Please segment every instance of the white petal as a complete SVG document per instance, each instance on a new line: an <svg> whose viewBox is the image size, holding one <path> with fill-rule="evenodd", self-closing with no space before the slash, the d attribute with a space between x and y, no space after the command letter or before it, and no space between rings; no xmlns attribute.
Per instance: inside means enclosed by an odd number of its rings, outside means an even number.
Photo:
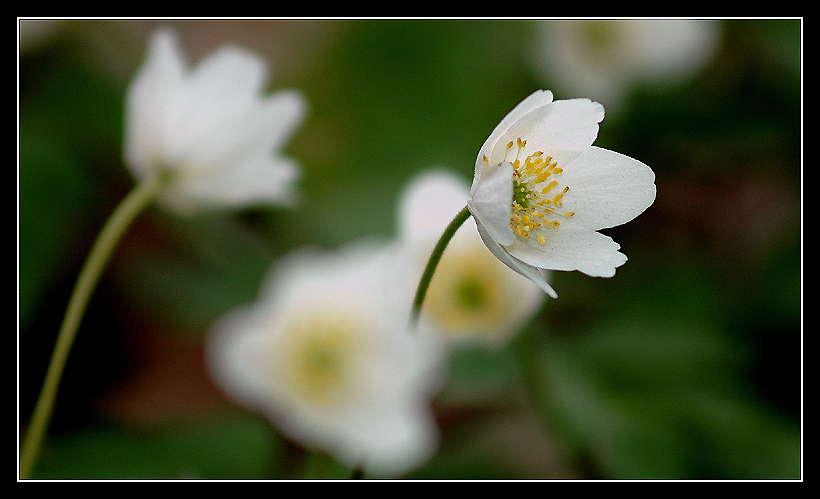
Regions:
<svg viewBox="0 0 820 499"><path fill-rule="evenodd" d="M548 282L546 278L546 272L534 266L527 264L512 256L492 238L482 224L480 220L476 219L476 226L481 237L488 249L503 263L516 272L529 279L538 286L546 293L553 298L557 298L557 294Z"/></svg>
<svg viewBox="0 0 820 499"><path fill-rule="evenodd" d="M490 158L493 150L500 139L517 120L525 114L533 110L547 105L551 103L553 99L553 95L551 91L547 90L538 90L527 97L522 101L502 119L489 136L479 151L477 158L474 179L474 184L483 172L483 156ZM498 161L491 164L498 164L500 160Z"/></svg>
<svg viewBox="0 0 820 499"><path fill-rule="evenodd" d="M514 244L505 248L514 257L527 264L538 268L565 271L577 270L593 277L612 277L615 273L615 268L624 264L627 260L626 256L618 251L621 246L609 237L594 231L579 226L570 220L562 221L560 228L544 232L546 244L541 244L532 237L525 240L518 238Z"/></svg>
<svg viewBox="0 0 820 499"><path fill-rule="evenodd" d="M655 176L652 170L642 162L616 152L592 146L566 165L562 165L561 181L570 186L570 190L564 197L564 206L575 214L572 218L572 222L593 230L617 226L630 221L642 213L654 202L656 194Z"/></svg>
<svg viewBox="0 0 820 499"><path fill-rule="evenodd" d="M536 150L549 154L551 149L582 150L590 147L597 137L600 123L604 117L604 109L601 104L585 99L572 99L568 100L557 100L546 106L540 107L520 117L509 129L502 138L497 148L520 137L527 141L527 148L521 153L525 155ZM490 162L504 152L495 152Z"/></svg>
<svg viewBox="0 0 820 499"><path fill-rule="evenodd" d="M126 97L124 152L126 162L138 177L150 176L165 152L165 130L166 116L169 108L181 89L185 68L185 62L173 32L169 30L159 30L154 34L149 42L146 59L129 87Z"/></svg>
<svg viewBox="0 0 820 499"><path fill-rule="evenodd" d="M491 168L483 174L477 183L473 185L471 196L468 206L473 216L480 221L489 235L500 244L505 245L513 244L515 237L510 226L513 194L512 189L512 177L513 169L510 163L505 162L500 165Z"/></svg>
<svg viewBox="0 0 820 499"><path fill-rule="evenodd" d="M282 158L272 158L266 154L250 158L245 162L236 164L230 169L217 169L210 173L187 181L177 183L178 195L190 200L192 205L188 212L211 205L219 205L237 207L267 203L274 203L292 206L296 201L294 188L300 172L295 162Z"/></svg>
<svg viewBox="0 0 820 499"><path fill-rule="evenodd" d="M186 92L191 105L199 109L207 109L218 115L228 110L245 105L255 99L263 90L268 76L265 61L249 51L233 46L224 46L202 61L191 71L186 80Z"/></svg>
<svg viewBox="0 0 820 499"><path fill-rule="evenodd" d="M291 90L282 90L263 100L259 107L266 118L260 120L260 128L267 130L267 136L260 138L260 147L264 149L269 148L279 149L286 141L290 139L294 132L303 122L307 113L308 105L302 93Z"/></svg>
<svg viewBox="0 0 820 499"><path fill-rule="evenodd" d="M433 170L420 175L413 179L405 190L400 201L398 217L400 221L400 230L402 239L413 241L440 237L451 220L466 204L469 198L469 190L464 180L445 170Z"/></svg>
<svg viewBox="0 0 820 499"><path fill-rule="evenodd" d="M264 318L257 307L245 306L233 310L218 319L211 327L207 338L205 352L209 373L220 388L233 400L252 410L262 412L266 411L265 402L270 396L271 385L266 366L268 362L264 357L265 347L267 341Z"/></svg>
<svg viewBox="0 0 820 499"><path fill-rule="evenodd" d="M196 165L198 170L225 169L225 165L241 161L245 157L258 155L263 152L270 154L303 122L307 107L303 97L298 92L285 91L277 93L263 101L256 101L223 114L216 123L197 138L190 138L181 154L187 164Z"/></svg>
<svg viewBox="0 0 820 499"><path fill-rule="evenodd" d="M243 118L253 113L266 76L265 62L252 54L234 47L225 47L203 61L187 75L184 87L169 114L168 119L171 127L167 132L172 143L170 154L172 161L191 161L191 153L204 146L212 150L220 146L208 145L212 141L222 144L222 137L235 126L244 127ZM192 164L201 165L202 161L196 160Z"/></svg>

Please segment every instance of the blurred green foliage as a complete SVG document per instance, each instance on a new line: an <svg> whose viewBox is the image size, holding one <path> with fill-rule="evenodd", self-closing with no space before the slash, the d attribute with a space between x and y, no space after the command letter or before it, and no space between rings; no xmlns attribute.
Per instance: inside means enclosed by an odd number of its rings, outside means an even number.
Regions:
<svg viewBox="0 0 820 499"><path fill-rule="evenodd" d="M559 298L548 302L512 345L498 352L470 350L455 353L447 386L435 402L442 430L441 452L408 478L435 479L792 479L801 478L802 374L802 168L801 20L721 20L722 44L715 60L687 83L663 88L635 87L627 110L603 122L597 144L642 160L657 172L658 198L654 206L632 223L608 231L630 258L613 279L594 279L575 273L554 275ZM309 119L285 150L303 166L302 203L294 210L259 208L180 219L151 208L125 238L94 297L69 361L37 479L294 478L306 469L319 476L342 477L348 470L302 462L306 455L259 418L232 408L210 385L198 353L210 322L230 308L252 300L264 271L279 256L304 244L332 247L363 236L394 236L396 203L404 185L415 174L431 167L447 167L470 181L477 151L497 122L527 94L552 83L529 64L537 21L471 20L175 21L194 60L230 40L269 56L274 70L270 89L295 88L305 93L310 105ZM24 432L74 279L101 224L133 184L121 160L123 92L141 60L146 36L159 21L60 21L50 39L22 49L19 61L18 276L19 418ZM182 349L195 369L183 371L171 354Z"/></svg>

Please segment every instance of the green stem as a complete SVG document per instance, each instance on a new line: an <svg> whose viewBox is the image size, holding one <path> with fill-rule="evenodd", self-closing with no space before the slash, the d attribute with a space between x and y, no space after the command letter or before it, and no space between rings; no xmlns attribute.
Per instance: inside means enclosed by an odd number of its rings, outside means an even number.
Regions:
<svg viewBox="0 0 820 499"><path fill-rule="evenodd" d="M411 319L411 326L415 327L428 289L436 269L445 249L456 232L471 215L466 205L453 219L447 227L438 241L423 272L413 303Z"/></svg>
<svg viewBox="0 0 820 499"><path fill-rule="evenodd" d="M89 300L103 271L120 239L137 216L155 197L168 181L166 175L160 175L138 184L118 206L107 221L94 244L75 285L56 342L44 382L31 419L26 437L22 445L20 459L20 478L25 479L30 477L34 466L51 417L58 388L67 358Z"/></svg>

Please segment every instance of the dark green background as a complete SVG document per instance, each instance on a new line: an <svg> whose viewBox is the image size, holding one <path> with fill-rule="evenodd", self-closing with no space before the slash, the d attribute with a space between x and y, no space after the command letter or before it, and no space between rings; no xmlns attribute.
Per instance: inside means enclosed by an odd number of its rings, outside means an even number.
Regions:
<svg viewBox="0 0 820 499"><path fill-rule="evenodd" d="M604 120L597 144L642 160L656 171L657 202L634 222L608 231L630 258L613 279L593 279L578 273L557 273L552 281L560 299L548 301L515 342L501 352L463 351L454 357L447 386L435 401L443 440L437 456L407 477L430 479L800 479L801 475L802 367L801 110L801 20L731 20L722 22L722 43L717 57L692 80L670 87L635 87L623 111ZM253 49L272 62L271 90L296 87L310 103L308 119L285 149L303 168L298 209L247 209L182 219L153 208L141 216L120 245L91 303L68 362L51 430L35 477L60 479L285 478L346 476L349 470L307 454L258 417L229 404L209 381L201 359L202 340L211 321L230 308L254 299L262 274L277 257L304 244L333 247L363 236L393 237L396 230L396 201L411 176L431 167L449 168L469 182L478 149L499 120L525 96L552 83L529 62L537 21L498 20L175 21L183 45L194 62L229 40ZM143 57L146 37L160 21L61 21L53 37L19 54L19 137L18 394L21 435L36 399L71 287L101 225L133 185L122 160L123 93Z"/></svg>

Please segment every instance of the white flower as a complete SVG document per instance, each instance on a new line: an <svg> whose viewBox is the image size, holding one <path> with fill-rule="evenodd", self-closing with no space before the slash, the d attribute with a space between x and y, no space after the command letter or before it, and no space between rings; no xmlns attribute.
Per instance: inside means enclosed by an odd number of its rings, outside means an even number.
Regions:
<svg viewBox="0 0 820 499"><path fill-rule="evenodd" d="M420 331L430 330L443 336L454 345L477 344L495 347L503 346L536 312L543 302L544 294L537 286L500 262L485 246L476 230L474 220L468 219L451 240L443 254L430 284L417 326ZM405 190L400 205L400 228L399 245L404 254L398 259L408 263L399 269L411 273L404 281L414 285L418 283L425 265L438 239L454 215L465 206L469 197L469 185L454 175L442 170L431 170L415 178ZM413 287L407 299L412 300Z"/></svg>
<svg viewBox="0 0 820 499"><path fill-rule="evenodd" d="M587 99L554 100L551 91L537 91L521 102L500 122L479 151L468 207L476 222L479 233L487 246L502 262L533 281L552 297L558 296L546 280L545 269L568 271L577 270L594 277L611 277L627 259L613 240L596 231L626 223L640 214L654 202L656 190L653 171L641 162L621 154L591 145L597 136L599 123L604 117L604 107Z"/></svg>
<svg viewBox="0 0 820 499"><path fill-rule="evenodd" d="M303 249L281 260L272 270L256 302L229 314L215 325L208 346L208 362L215 381L232 399L248 408L262 412L289 437L309 447L323 449L344 464L376 476L398 476L425 462L437 449L438 431L429 405L445 371L442 346L434 336L407 333L409 304L399 304L388 283L394 261L381 245L360 244L334 253Z"/></svg>
<svg viewBox="0 0 820 499"><path fill-rule="evenodd" d="M663 83L669 84L682 81L705 66L717 51L720 35L719 22L707 20L564 20L539 23L539 38L534 55L535 63L547 78L566 92L576 92L604 103L610 111L620 106L628 91L640 84L656 85Z"/></svg>
<svg viewBox="0 0 820 499"><path fill-rule="evenodd" d="M126 97L125 159L133 174L140 180L166 171L172 173L172 181L162 194L162 200L176 212L187 213L206 206L240 206L258 203L292 203L293 186L299 172L293 161L277 155L277 151L302 121L306 107L302 95L294 91L283 91L268 97L261 96L267 77L266 63L254 54L233 46L222 47L189 72L174 33L169 30L159 30L151 37L146 60L131 84Z"/></svg>

